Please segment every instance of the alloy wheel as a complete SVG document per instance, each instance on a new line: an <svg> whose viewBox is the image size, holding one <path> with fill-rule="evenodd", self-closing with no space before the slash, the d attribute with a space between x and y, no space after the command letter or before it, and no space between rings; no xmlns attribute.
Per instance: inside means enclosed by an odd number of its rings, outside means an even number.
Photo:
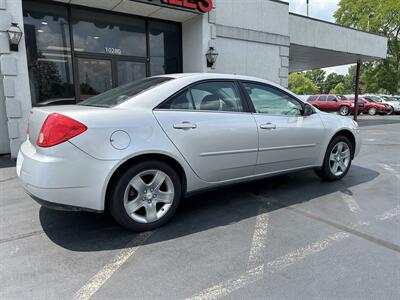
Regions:
<svg viewBox="0 0 400 300"><path fill-rule="evenodd" d="M175 196L174 187L172 180L167 174L160 170L145 170L134 176L126 188L124 195L124 206L127 213L132 219L140 223L152 223L157 221L165 215L171 207Z"/></svg>
<svg viewBox="0 0 400 300"><path fill-rule="evenodd" d="M344 174L347 170L350 164L351 156L350 148L348 144L342 141L336 144L333 148L330 154L329 163L329 167L332 173L336 176L340 176Z"/></svg>
<svg viewBox="0 0 400 300"><path fill-rule="evenodd" d="M368 114L372 116L376 114L376 108L372 107L368 109Z"/></svg>
<svg viewBox="0 0 400 300"><path fill-rule="evenodd" d="M340 107L340 115L345 116L347 116L349 113L349 108L347 106L344 106Z"/></svg>

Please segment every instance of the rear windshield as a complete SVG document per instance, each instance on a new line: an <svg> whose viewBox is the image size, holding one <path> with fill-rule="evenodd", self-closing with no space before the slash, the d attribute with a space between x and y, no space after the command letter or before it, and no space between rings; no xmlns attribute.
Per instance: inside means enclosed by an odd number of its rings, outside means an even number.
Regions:
<svg viewBox="0 0 400 300"><path fill-rule="evenodd" d="M166 77L151 77L132 82L112 89L87 99L79 103L79 105L90 106L107 107L111 107L120 104L124 102L130 98L137 95L142 92L149 90L159 85L173 79Z"/></svg>

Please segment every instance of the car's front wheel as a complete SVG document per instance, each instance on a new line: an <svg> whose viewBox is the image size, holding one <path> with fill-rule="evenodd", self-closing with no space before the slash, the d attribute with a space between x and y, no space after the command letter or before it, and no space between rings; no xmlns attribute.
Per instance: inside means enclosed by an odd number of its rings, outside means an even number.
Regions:
<svg viewBox="0 0 400 300"><path fill-rule="evenodd" d="M137 231L144 231L156 228L167 222L174 214L179 204L181 197L181 183L174 169L164 162L158 161L146 161L137 164L126 170L120 177L112 189L109 209L113 217L124 227L130 230Z"/></svg>
<svg viewBox="0 0 400 300"><path fill-rule="evenodd" d="M377 111L375 107L370 107L368 110L368 114L372 116L376 115Z"/></svg>
<svg viewBox="0 0 400 300"><path fill-rule="evenodd" d="M349 115L350 111L349 107L347 106L341 106L339 110L339 114L342 116L346 116Z"/></svg>
<svg viewBox="0 0 400 300"><path fill-rule="evenodd" d="M391 115L394 114L394 108L391 106L389 106L387 113L387 115Z"/></svg>
<svg viewBox="0 0 400 300"><path fill-rule="evenodd" d="M348 139L344 136L338 136L332 140L327 149L325 156L323 165L321 169L316 169L315 171L317 175L323 179L331 181L343 179L342 178L346 175L349 170L351 165L352 153L353 152L352 145Z"/></svg>

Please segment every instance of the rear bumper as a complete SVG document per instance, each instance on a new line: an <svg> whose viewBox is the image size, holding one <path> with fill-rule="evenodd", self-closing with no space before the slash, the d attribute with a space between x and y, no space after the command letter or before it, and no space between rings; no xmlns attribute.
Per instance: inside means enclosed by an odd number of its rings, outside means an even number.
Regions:
<svg viewBox="0 0 400 300"><path fill-rule="evenodd" d="M39 198L33 195L28 192L28 193L32 199L42 206L50 209L62 211L69 211L86 212L101 213L104 211L100 211L82 207L68 205L64 204L60 204L52 202L47 201Z"/></svg>
<svg viewBox="0 0 400 300"><path fill-rule="evenodd" d="M99 212L104 210L104 200L105 188L108 177L117 161L105 161L95 159L68 142L50 148L40 149L35 148L28 140L22 144L19 152L17 162L17 173L27 193L40 203L53 208L73 210L86 210Z"/></svg>

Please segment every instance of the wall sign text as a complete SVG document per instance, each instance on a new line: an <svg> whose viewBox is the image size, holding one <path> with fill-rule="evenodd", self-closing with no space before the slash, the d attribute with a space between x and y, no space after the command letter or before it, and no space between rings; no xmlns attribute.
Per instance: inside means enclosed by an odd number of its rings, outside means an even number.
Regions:
<svg viewBox="0 0 400 300"><path fill-rule="evenodd" d="M184 8L194 10L198 10L203 13L206 13L212 10L213 6L213 4L212 0L161 0L162 3L165 4Z"/></svg>

